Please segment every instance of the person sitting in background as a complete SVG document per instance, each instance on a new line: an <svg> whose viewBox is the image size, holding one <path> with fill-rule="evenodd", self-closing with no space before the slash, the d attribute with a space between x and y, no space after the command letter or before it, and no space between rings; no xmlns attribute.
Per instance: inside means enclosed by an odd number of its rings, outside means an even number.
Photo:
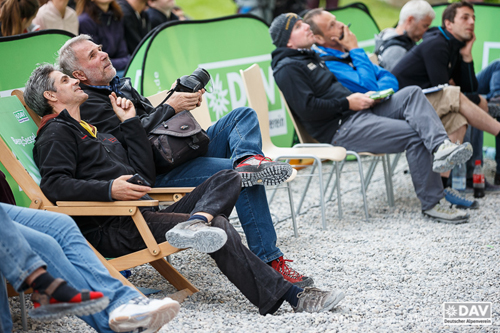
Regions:
<svg viewBox="0 0 500 333"><path fill-rule="evenodd" d="M107 52L113 65L117 70L120 77L125 69L130 59L125 38L125 32L123 22L123 14L121 8L115 0L80 0L77 4L77 10L80 27L78 32L90 35L97 44L101 44L104 51Z"/></svg>
<svg viewBox="0 0 500 333"><path fill-rule="evenodd" d="M148 16L145 11L148 0L117 0L123 12L123 21L125 32L125 38L129 55L132 55L137 47L145 36L148 34L151 29L151 23Z"/></svg>
<svg viewBox="0 0 500 333"><path fill-rule="evenodd" d="M146 15L147 14L151 23L151 30L163 23L170 21L174 21L179 20L179 17L173 13L173 9L175 6L175 0L148 0L149 7L146 11Z"/></svg>
<svg viewBox="0 0 500 333"><path fill-rule="evenodd" d="M295 14L291 13L281 15L275 18L269 29L273 43L277 48L273 51L271 64L275 81L283 93L292 111L312 137L321 142L343 147L352 151L378 153L399 153L405 151L417 197L420 201L423 215L435 221L455 224L468 222L469 214L455 210L444 198L443 187L439 179L439 173L452 169L455 164L463 163L470 158L472 151L470 144L458 145L450 142L439 118L419 87L414 86L399 90L387 100L376 102L367 94L353 93L339 82L336 77L323 63L318 54L311 50L314 40L314 35L308 24ZM348 33L347 26L341 25L343 32ZM338 37L333 36L333 40L337 41Z"/></svg>
<svg viewBox="0 0 500 333"><path fill-rule="evenodd" d="M175 5L172 10L172 13L176 15L180 21L188 20L192 20L191 19L188 15L186 15L181 7L177 5Z"/></svg>
<svg viewBox="0 0 500 333"><path fill-rule="evenodd" d="M378 91L390 88L397 92L399 85L396 77L388 71L372 63L363 49L359 48L356 37L342 22L337 21L335 16L328 12L320 9L315 9L308 12L303 21L310 25L317 47L313 47L320 55L332 73L334 73L340 83L353 92L364 93ZM439 110L438 114L452 142L463 142L467 124L466 119L460 114L456 112L450 112L449 102L441 98L428 98L435 109ZM468 200L444 184L446 200L460 208L466 209L479 207L479 203L474 200ZM447 183L450 172L441 174ZM445 105L441 105L441 99ZM343 33L343 38L339 39Z"/></svg>
<svg viewBox="0 0 500 333"><path fill-rule="evenodd" d="M40 0L39 2L41 5L33 23L39 25L41 30L48 29L55 29L64 30L76 35L78 34L79 24L77 15L74 9L68 6L68 0Z"/></svg>
<svg viewBox="0 0 500 333"><path fill-rule="evenodd" d="M35 69L26 85L25 94L26 103L39 115L43 117L34 148L33 155L42 177L40 186L45 195L52 201L64 200L103 201L143 199L151 187L127 182L133 173L140 173L146 181L154 183L154 163L149 141L131 101L111 93L109 98L121 123L120 128L126 143L126 148L112 135L99 132L95 127L81 120L80 105L89 97L79 86L79 80L71 78L48 64ZM258 308L261 314L275 313L284 301L290 302L295 312L318 312L331 310L345 297L342 291L322 291L316 288L300 288L285 280L281 274L255 256L241 241L241 237L227 219L230 214L239 195L242 181L239 173L233 170L222 170L166 209L142 208L141 212L157 242L168 242L179 249L191 247L199 251L210 254L226 277ZM112 257L124 255L146 248L145 243L135 224L129 216L93 216L81 218L74 217L85 236L102 255Z"/></svg>
<svg viewBox="0 0 500 333"><path fill-rule="evenodd" d="M399 87L396 77L386 70L372 63L363 49L359 47L356 37L345 24L337 20L335 16L329 12L322 9L311 9L304 17L304 22L308 24L314 34L315 45L312 49L318 53L324 61L329 70L333 73L341 84L353 92L365 93L369 91L378 91L391 88L396 92ZM339 39L345 28L345 33L343 39Z"/></svg>
<svg viewBox="0 0 500 333"><path fill-rule="evenodd" d="M389 28L385 29L375 36L375 49L374 53L377 55L380 66L389 71L391 71L406 53L419 41L430 26L435 17L435 13L430 4L424 0L410 0L401 9L399 17L399 21L396 28Z"/></svg>
<svg viewBox="0 0 500 333"><path fill-rule="evenodd" d="M29 32L38 30L38 27L33 27L32 22L36 15L39 8L38 0L4 0L2 4L0 16L1 27L0 32L0 36L11 36Z"/></svg>

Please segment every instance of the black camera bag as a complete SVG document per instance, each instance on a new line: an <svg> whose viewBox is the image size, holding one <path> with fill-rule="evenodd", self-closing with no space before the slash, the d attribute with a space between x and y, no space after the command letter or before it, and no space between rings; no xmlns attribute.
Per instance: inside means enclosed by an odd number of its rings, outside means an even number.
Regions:
<svg viewBox="0 0 500 333"><path fill-rule="evenodd" d="M208 136L189 111L183 111L164 121L149 133L149 140L152 144L157 174L165 173L185 162L206 154L210 140Z"/></svg>

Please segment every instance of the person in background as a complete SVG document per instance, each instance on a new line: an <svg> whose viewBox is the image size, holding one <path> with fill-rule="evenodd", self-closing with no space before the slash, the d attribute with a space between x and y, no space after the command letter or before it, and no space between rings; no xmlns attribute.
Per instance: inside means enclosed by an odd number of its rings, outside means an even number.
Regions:
<svg viewBox="0 0 500 333"><path fill-rule="evenodd" d="M151 29L151 23L148 16L145 11L148 0L119 0L118 2L124 14L123 21L125 32L125 37L128 53L132 55L137 47L141 42L144 37L148 34Z"/></svg>
<svg viewBox="0 0 500 333"><path fill-rule="evenodd" d="M38 0L41 5L35 18L32 23L40 26L40 30L49 29L54 29L65 30L77 36L79 26L78 17L74 9L68 6L68 0Z"/></svg>
<svg viewBox="0 0 500 333"><path fill-rule="evenodd" d="M275 8L275 4L276 0L234 0L237 6L237 14L251 14L256 16L264 20L268 24L270 24L273 18L273 12Z"/></svg>
<svg viewBox="0 0 500 333"><path fill-rule="evenodd" d="M29 32L38 30L39 29L31 24L36 15L39 8L38 0L4 0L1 7L0 19L1 25L0 36L11 36Z"/></svg>
<svg viewBox="0 0 500 333"><path fill-rule="evenodd" d="M172 10L172 13L176 15L180 21L188 20L192 20L191 19L188 15L186 15L181 7L177 5L175 5Z"/></svg>
<svg viewBox="0 0 500 333"><path fill-rule="evenodd" d="M123 14L121 8L115 0L80 0L77 4L78 21L80 25L79 32L90 35L97 44L101 44L103 49L108 55L113 65L117 71L117 75L122 76L125 69L130 59L125 38L125 32L123 22Z"/></svg>
<svg viewBox="0 0 500 333"><path fill-rule="evenodd" d="M173 9L175 6L175 0L149 0L148 3L149 7L146 11L146 15L147 14L151 23L151 29L153 29L159 25L166 22L179 20L179 17L173 13Z"/></svg>

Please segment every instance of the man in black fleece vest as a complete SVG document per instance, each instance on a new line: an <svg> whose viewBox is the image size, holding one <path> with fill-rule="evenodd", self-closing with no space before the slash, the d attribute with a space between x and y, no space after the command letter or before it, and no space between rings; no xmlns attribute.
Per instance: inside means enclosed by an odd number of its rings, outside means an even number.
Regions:
<svg viewBox="0 0 500 333"><path fill-rule="evenodd" d="M272 66L275 80L282 91L294 114L312 136L320 142L329 143L359 152L392 153L406 152L413 182L417 196L421 202L423 214L434 220L447 223L462 223L468 220L469 215L450 208L444 197L442 184L438 172L448 171L457 163L462 163L471 157L472 150L469 144L459 146L448 141L447 135L435 111L418 87L408 87L394 94L389 100L377 103L366 94L354 93L343 87L311 48L314 42L314 37L310 27L295 14L282 14L275 19L270 28L270 34L277 48L272 54Z"/></svg>

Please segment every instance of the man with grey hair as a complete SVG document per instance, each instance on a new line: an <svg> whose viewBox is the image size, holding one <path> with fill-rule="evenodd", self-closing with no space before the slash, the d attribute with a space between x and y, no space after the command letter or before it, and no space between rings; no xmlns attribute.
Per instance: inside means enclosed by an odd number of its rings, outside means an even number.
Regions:
<svg viewBox="0 0 500 333"><path fill-rule="evenodd" d="M406 53L410 49L420 40L431 24L435 17L435 13L431 6L427 1L421 0L411 0L404 5L401 10L398 24L396 28L389 28L385 29L379 34L375 36L376 45L375 46L375 53L378 57L379 65L389 71L391 71L397 63Z"/></svg>
<svg viewBox="0 0 500 333"><path fill-rule="evenodd" d="M236 203L236 209L250 249L260 258L282 274L286 280L303 287L313 285L313 279L303 275L291 268L276 244L277 238L266 197L264 185L276 185L292 177L297 172L287 163L274 162L263 156L261 138L258 119L254 110L245 106L233 110L213 124L206 131L210 139L208 151L205 155L190 160L166 172L158 168L155 187L186 187L197 186L219 171L233 169L239 172L243 179L241 195ZM200 105L204 89L196 92L174 92L166 103L153 107L147 98L140 95L132 86L130 78L118 79L107 54L97 45L92 42L89 36L80 35L70 40L59 50L59 65L65 73L79 79L81 88L88 94L89 98L81 107L82 117L104 131L114 135L120 142L124 142L119 126L120 122L113 111L108 95L112 91L131 100L141 121L142 126L148 134L156 127L182 110L191 110Z"/></svg>

